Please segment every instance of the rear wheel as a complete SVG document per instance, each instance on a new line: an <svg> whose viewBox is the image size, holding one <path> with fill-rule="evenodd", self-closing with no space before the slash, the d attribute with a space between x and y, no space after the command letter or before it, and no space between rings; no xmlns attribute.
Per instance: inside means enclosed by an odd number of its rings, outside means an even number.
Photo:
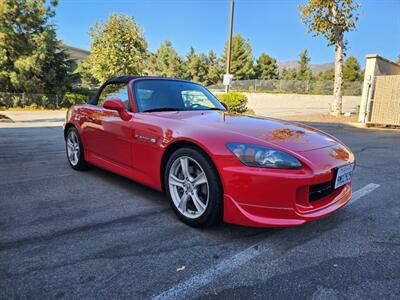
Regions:
<svg viewBox="0 0 400 300"><path fill-rule="evenodd" d="M84 151L82 143L79 136L78 132L75 127L70 127L68 130L66 137L66 151L68 160L71 167L76 170L81 170L86 169L88 165L86 161L84 159Z"/></svg>
<svg viewBox="0 0 400 300"><path fill-rule="evenodd" d="M172 154L168 161L164 178L166 191L171 203L171 205L178 217L184 222L192 226L200 227L203 226L209 226L222 220L222 189L216 169L208 157L193 148L181 148Z"/></svg>

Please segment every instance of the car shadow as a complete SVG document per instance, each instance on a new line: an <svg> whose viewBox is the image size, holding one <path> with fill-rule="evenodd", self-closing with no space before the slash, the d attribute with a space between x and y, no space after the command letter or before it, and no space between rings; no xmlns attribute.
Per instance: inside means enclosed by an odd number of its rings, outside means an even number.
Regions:
<svg viewBox="0 0 400 300"><path fill-rule="evenodd" d="M170 211L169 215L176 221L189 228L196 231L202 231L206 230L209 234L220 234L224 232L229 235L234 235L239 233L250 236L264 233L270 231L275 231L280 229L254 227L244 226L226 223L222 222L216 225L206 228L197 228L191 227L179 221L175 215L170 205L168 198L163 192L157 191L140 183L134 181L128 178L108 171L95 166L90 166L89 170L86 171L91 175L114 185L118 189L123 189L136 196L143 197L147 202L161 210L167 209Z"/></svg>

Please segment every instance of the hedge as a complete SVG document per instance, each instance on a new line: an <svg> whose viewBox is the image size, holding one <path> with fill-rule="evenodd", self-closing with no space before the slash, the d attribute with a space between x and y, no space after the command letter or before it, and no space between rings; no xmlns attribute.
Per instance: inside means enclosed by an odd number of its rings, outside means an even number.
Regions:
<svg viewBox="0 0 400 300"><path fill-rule="evenodd" d="M228 105L229 109L229 111L237 113L242 113L246 112L247 108L246 106L247 104L247 98L245 94L238 92L228 92L230 93L218 94L217 97L220 101L224 102Z"/></svg>

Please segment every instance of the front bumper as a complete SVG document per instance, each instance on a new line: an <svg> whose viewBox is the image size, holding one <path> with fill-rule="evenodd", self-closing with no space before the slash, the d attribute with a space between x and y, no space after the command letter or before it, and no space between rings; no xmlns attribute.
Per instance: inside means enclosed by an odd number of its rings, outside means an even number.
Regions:
<svg viewBox="0 0 400 300"><path fill-rule="evenodd" d="M314 209L307 212L301 212L293 208L279 207L259 206L236 202L233 198L228 195L224 194L224 222L229 223L247 226L262 227L283 227L296 226L314 220L322 218L333 213L345 205L351 198L352 193L351 186L348 184L343 187L340 192L329 200L327 205L322 206L324 207Z"/></svg>
<svg viewBox="0 0 400 300"><path fill-rule="evenodd" d="M337 167L354 162L354 156L348 156L346 161L323 155L330 149L318 149L302 153L303 161L309 162L300 170L277 170L247 167L235 160L218 161L218 166L221 176L224 189L224 222L248 226L265 227L283 227L300 225L306 222L321 218L333 213L345 205L351 198L352 192L351 183L346 184L326 194L317 200L310 198L310 187L320 185L324 183L334 182Z"/></svg>

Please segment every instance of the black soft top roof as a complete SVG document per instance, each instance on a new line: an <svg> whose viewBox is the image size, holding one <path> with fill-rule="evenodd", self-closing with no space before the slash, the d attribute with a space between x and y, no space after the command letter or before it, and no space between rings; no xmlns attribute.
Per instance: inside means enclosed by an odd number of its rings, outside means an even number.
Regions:
<svg viewBox="0 0 400 300"><path fill-rule="evenodd" d="M127 75L125 76L119 76L111 78L106 81L102 84L94 97L88 101L89 104L93 104L96 105L101 92L104 87L109 84L128 84L131 80L136 79L156 79L173 80L177 81L190 82L190 81L180 79L163 77L153 76L139 76Z"/></svg>
<svg viewBox="0 0 400 300"><path fill-rule="evenodd" d="M125 84L129 83L132 79L143 78L146 76L120 76L118 77L114 77L107 80L104 84L117 83L125 83Z"/></svg>
<svg viewBox="0 0 400 300"><path fill-rule="evenodd" d="M157 79L174 80L179 81L183 81L188 82L185 80L173 78L171 78L152 76L134 76L130 75L128 76L120 76L111 78L106 81L103 85L104 87L106 84L121 83L126 84L130 82L131 80L136 79Z"/></svg>

